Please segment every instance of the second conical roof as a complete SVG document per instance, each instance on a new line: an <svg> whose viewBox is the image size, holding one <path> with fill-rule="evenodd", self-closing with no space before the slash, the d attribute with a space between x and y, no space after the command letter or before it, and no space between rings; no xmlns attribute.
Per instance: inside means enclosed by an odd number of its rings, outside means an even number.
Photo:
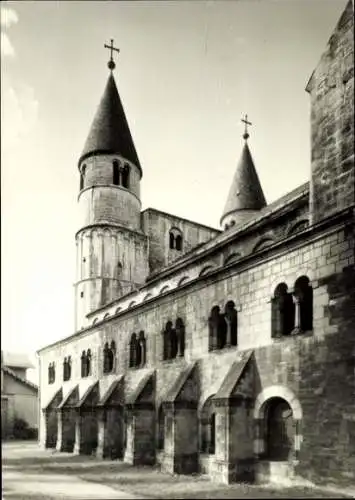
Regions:
<svg viewBox="0 0 355 500"><path fill-rule="evenodd" d="M240 160L237 166L229 192L221 219L227 215L235 211L248 209L251 210L259 210L266 206L266 201L254 164L247 142L245 142Z"/></svg>
<svg viewBox="0 0 355 500"><path fill-rule="evenodd" d="M136 165L141 170L140 164L120 97L116 85L113 75L110 73L104 92L97 110L79 162L85 158L94 154L119 154Z"/></svg>

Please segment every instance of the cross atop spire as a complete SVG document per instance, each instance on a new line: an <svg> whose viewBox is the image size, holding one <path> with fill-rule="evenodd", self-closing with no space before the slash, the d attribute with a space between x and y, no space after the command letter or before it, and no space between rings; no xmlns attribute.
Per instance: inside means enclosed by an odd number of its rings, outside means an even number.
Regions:
<svg viewBox="0 0 355 500"><path fill-rule="evenodd" d="M116 67L115 63L113 59L113 51L116 51L118 54L120 51L120 49L114 47L113 44L113 39L111 39L111 43L110 45L104 44L104 47L110 50L110 59L108 63L108 67L111 71L112 72L115 68Z"/></svg>
<svg viewBox="0 0 355 500"><path fill-rule="evenodd" d="M248 125L252 125L252 123L248 121L248 115L246 114L243 120L242 118L241 121L245 124L245 128L243 136L243 137L246 141L249 137L248 129Z"/></svg>

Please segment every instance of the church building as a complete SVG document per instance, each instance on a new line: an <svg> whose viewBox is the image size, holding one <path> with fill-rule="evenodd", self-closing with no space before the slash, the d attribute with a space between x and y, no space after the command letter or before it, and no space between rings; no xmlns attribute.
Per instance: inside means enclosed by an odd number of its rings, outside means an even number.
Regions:
<svg viewBox="0 0 355 500"><path fill-rule="evenodd" d="M76 234L75 333L37 351L40 369L40 443L43 447L81 454L91 454L132 464L159 465L164 472L183 474L202 473L215 482L305 480L343 484L355 482L355 273L354 248L355 181L354 154L354 50L353 3L349 1L306 87L310 99L311 141L309 181L267 205L253 158L246 116L240 156L220 220L219 230L151 208L142 211L140 195L143 171L113 74L112 44L107 83L78 163L80 186L78 197L81 221Z"/></svg>

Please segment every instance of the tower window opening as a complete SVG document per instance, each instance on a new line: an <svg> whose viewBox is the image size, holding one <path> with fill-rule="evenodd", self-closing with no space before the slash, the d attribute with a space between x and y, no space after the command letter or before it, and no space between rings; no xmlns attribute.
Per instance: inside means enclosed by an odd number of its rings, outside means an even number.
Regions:
<svg viewBox="0 0 355 500"><path fill-rule="evenodd" d="M84 296L84 292L82 292L84 291L80 292L80 297L83 298Z"/></svg>
<svg viewBox="0 0 355 500"><path fill-rule="evenodd" d="M120 185L120 171L119 164L117 160L114 160L113 163L113 184L116 185Z"/></svg>
<svg viewBox="0 0 355 500"><path fill-rule="evenodd" d="M85 179L86 165L84 164L81 169L80 174L80 190L82 190L84 188L85 184Z"/></svg>
<svg viewBox="0 0 355 500"><path fill-rule="evenodd" d="M129 187L129 182L130 168L128 164L125 164L125 165L122 170L122 185L123 187L128 189Z"/></svg>
<svg viewBox="0 0 355 500"><path fill-rule="evenodd" d="M183 238L180 230L176 228L172 228L169 232L169 247L170 249L174 249L178 251L182 251L183 247Z"/></svg>

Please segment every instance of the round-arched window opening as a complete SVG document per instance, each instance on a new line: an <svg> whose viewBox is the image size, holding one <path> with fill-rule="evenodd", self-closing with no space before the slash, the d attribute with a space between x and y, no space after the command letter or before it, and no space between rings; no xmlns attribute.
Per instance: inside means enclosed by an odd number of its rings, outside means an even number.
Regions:
<svg viewBox="0 0 355 500"><path fill-rule="evenodd" d="M268 401L265 414L266 422L266 458L271 461L286 461L291 458L294 449L295 431L293 413L289 403L285 400L276 396Z"/></svg>

